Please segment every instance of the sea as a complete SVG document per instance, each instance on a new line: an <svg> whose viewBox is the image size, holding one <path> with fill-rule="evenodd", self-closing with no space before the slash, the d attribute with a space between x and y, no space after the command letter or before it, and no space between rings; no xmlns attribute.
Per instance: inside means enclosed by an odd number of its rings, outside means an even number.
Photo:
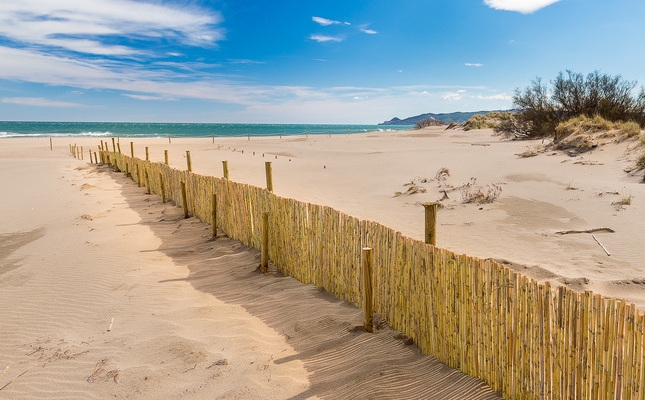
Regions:
<svg viewBox="0 0 645 400"><path fill-rule="evenodd" d="M17 137L137 137L147 138L168 137L224 137L272 136L317 135L328 134L332 135L387 131L401 131L413 129L414 126L355 125L337 124L255 124L233 123L164 123L100 122L41 122L19 121L0 121L0 138Z"/></svg>

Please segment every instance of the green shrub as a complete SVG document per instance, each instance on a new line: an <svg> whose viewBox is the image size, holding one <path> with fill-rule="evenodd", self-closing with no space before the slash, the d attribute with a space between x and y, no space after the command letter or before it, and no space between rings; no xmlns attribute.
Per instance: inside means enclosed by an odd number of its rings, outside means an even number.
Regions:
<svg viewBox="0 0 645 400"><path fill-rule="evenodd" d="M556 127L562 122L578 116L587 116L581 123L586 131L606 130L610 122L625 121L632 121L641 126L645 126L645 88L641 88L638 93L634 93L636 81L624 81L620 75L612 76L595 71L585 76L567 70L566 75L561 72L551 83L551 90L542 82L541 78L537 78L524 90L516 89L513 98L514 108L521 110L516 120L512 120L498 126L499 131L519 138L540 138L563 134L567 128L561 128L560 133L556 132ZM634 125L628 128L628 135L635 130Z"/></svg>

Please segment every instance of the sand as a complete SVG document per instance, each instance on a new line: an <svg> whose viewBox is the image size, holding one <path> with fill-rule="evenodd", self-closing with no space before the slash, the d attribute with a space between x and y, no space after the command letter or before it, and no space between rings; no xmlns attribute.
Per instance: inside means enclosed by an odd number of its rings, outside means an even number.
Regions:
<svg viewBox="0 0 645 400"><path fill-rule="evenodd" d="M183 220L180 208L162 202L119 173L68 156L69 141L95 149L99 139L55 138L52 152L47 139L15 139L0 140L0 315L0 398L141 398L263 398L272 399L339 398L402 398L477 399L498 398L485 385L420 354L405 336L382 325L375 335L361 330L363 312L315 288L275 273L258 275L259 252L224 237L209 241L210 227L194 218ZM527 158L516 155L541 146L541 141L505 141L488 131L445 131L438 127L420 131L279 138L175 139L120 139L123 151L129 153L129 141L134 142L136 156L143 158L148 145L152 161L163 161L163 150L169 150L171 166L186 168L186 150L190 150L194 172L222 177L222 160L228 160L231 180L265 186L264 161L272 161L275 194L330 206L360 218L378 221L414 238L423 239L423 202L442 200L438 216L438 245L459 253L500 260L536 279L622 298L645 308L645 273L639 246L645 239L639 223L645 216L645 186L640 183L642 173L627 173L641 150L636 141L617 141L576 157L552 150ZM478 190L499 195L490 203L464 203L465 198ZM415 186L417 193L394 196ZM593 233L567 233L596 229Z"/></svg>

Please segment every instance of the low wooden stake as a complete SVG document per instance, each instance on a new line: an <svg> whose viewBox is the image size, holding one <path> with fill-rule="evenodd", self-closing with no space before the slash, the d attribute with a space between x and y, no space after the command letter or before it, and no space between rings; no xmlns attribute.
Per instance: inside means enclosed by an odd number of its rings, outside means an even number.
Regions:
<svg viewBox="0 0 645 400"><path fill-rule="evenodd" d="M132 142L130 142L131 154L131 158L134 158L134 143Z"/></svg>
<svg viewBox="0 0 645 400"><path fill-rule="evenodd" d="M145 148L145 158L146 156L145 160L148 161L149 161L149 148L147 145Z"/></svg>
<svg viewBox="0 0 645 400"><path fill-rule="evenodd" d="M272 163L270 162L265 162L266 181L267 189L269 192L273 193L273 189L272 168Z"/></svg>
<svg viewBox="0 0 645 400"><path fill-rule="evenodd" d="M164 150L164 154L165 164L168 165L169 165L168 150Z"/></svg>
<svg viewBox="0 0 645 400"><path fill-rule="evenodd" d="M373 331L373 325L372 306L373 302L372 295L372 249L366 247L362 249L363 279L363 299L364 321L364 327L366 331L372 333Z"/></svg>
<svg viewBox="0 0 645 400"><path fill-rule="evenodd" d="M53 150L53 144L51 136L49 139L50 145L50 151Z"/></svg>
<svg viewBox="0 0 645 400"><path fill-rule="evenodd" d="M436 220L438 205L438 203L424 203L423 205L425 209L425 243L430 245L436 246Z"/></svg>
<svg viewBox="0 0 645 400"><path fill-rule="evenodd" d="M186 185L184 181L180 181L181 194L182 198L182 204L184 213L184 217L185 219L189 218L188 206L186 190Z"/></svg>
<svg viewBox="0 0 645 400"><path fill-rule="evenodd" d="M268 272L268 226L269 228L268 219L268 212L263 212L262 217L261 240L261 259L260 272L264 273Z"/></svg>
<svg viewBox="0 0 645 400"><path fill-rule="evenodd" d="M192 172L192 163L190 153L190 151L186 151L186 155L187 169L189 172Z"/></svg>
<svg viewBox="0 0 645 400"><path fill-rule="evenodd" d="M223 175L224 179L229 179L229 172L228 161L222 161L223 167Z"/></svg>
<svg viewBox="0 0 645 400"><path fill-rule="evenodd" d="M113 152L116 153L116 144L114 136L112 139L111 137L113 148Z"/></svg>

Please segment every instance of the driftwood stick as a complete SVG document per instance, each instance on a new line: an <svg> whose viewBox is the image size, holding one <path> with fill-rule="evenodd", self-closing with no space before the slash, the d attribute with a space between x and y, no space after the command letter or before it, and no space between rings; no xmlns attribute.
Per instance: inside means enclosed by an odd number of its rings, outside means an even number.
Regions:
<svg viewBox="0 0 645 400"><path fill-rule="evenodd" d="M598 243L605 252L608 255L606 256L610 256L610 252L605 248L595 236L595 235L592 234L593 239Z"/></svg>
<svg viewBox="0 0 645 400"><path fill-rule="evenodd" d="M11 380L6 384L2 387L0 387L0 390L2 390L11 384L16 379L22 376L28 372L31 368L30 366L30 368L26 370L22 373L16 377ZM6 369L5 370L6 372Z"/></svg>
<svg viewBox="0 0 645 400"><path fill-rule="evenodd" d="M574 230L558 231L555 233L562 235L568 234L589 233L602 232L615 233L614 229L608 228L593 228L595 229L579 230Z"/></svg>
<svg viewBox="0 0 645 400"><path fill-rule="evenodd" d="M108 332L111 331L113 325L114 319L114 317L112 317L111 321L107 330Z"/></svg>

